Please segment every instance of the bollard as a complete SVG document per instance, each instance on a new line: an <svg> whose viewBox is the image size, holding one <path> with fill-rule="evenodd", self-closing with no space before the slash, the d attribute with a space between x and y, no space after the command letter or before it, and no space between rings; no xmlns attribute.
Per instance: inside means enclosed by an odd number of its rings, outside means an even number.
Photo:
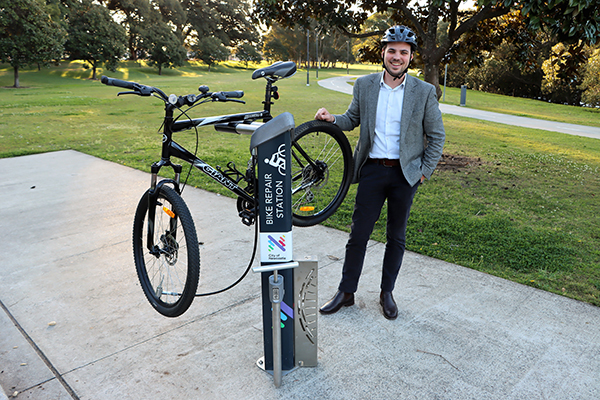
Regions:
<svg viewBox="0 0 600 400"><path fill-rule="evenodd" d="M466 103L467 85L461 85L461 93L460 102L460 106L466 106Z"/></svg>

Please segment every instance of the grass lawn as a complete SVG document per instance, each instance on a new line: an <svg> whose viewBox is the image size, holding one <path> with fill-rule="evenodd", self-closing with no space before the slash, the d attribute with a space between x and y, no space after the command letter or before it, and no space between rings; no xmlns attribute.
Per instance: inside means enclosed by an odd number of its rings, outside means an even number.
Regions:
<svg viewBox="0 0 600 400"><path fill-rule="evenodd" d="M408 227L407 248L411 250L600 306L600 237L597 226L598 197L600 193L600 140L531 129L514 127L455 116L444 115L447 138L444 154L469 160L469 164L439 171L418 190ZM12 68L0 64L0 158L58 150L72 149L147 171L150 164L159 157L161 135L156 133L162 121L162 103L156 99L133 96L115 97L119 89L89 80L90 71L83 69L81 63L73 62L49 69L21 71L21 89L6 88L13 84ZM205 66L191 63L177 70L164 70L162 77L152 68L128 63L110 76L159 87L167 93L194 94L200 84L206 84L213 90L244 90L247 104L206 104L193 110L192 116L216 115L261 109L264 96L264 80L250 80L251 71L235 65L219 65L208 74ZM314 70L310 70L310 86L306 86L306 70L301 70L293 77L278 83L281 97L273 107L274 116L286 110L293 114L297 125L312 118L317 108L324 105L333 113L342 113L347 107L351 96L326 90L317 85ZM597 111L469 91L467 98L468 107L587 125L600 126L600 115ZM212 164L224 165L231 159L243 167L248 158L249 138L207 129L200 131L201 157ZM325 224L348 231L356 186L353 185L345 203ZM195 186L223 192L221 188L194 171L188 183ZM194 149L196 138L192 130L175 137L185 147ZM380 70L378 66L351 66L349 75L359 75ZM448 88L445 103L459 104L460 89ZM319 71L319 79L346 74L346 68ZM374 233L374 239L384 240L385 220L382 216ZM351 143L356 143L357 131L347 133Z"/></svg>

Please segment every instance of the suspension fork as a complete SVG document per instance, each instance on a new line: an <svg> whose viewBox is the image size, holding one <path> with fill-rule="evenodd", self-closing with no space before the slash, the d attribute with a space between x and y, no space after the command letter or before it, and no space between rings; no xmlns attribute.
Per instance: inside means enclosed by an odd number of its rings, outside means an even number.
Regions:
<svg viewBox="0 0 600 400"><path fill-rule="evenodd" d="M152 164L151 169L151 181L150 188L148 192L148 222L147 241L146 245L151 254L157 257L160 255L159 246L154 243L155 224L156 214L156 207L161 188L166 184L172 184L177 194L181 194L180 187L180 178L182 170L182 165L174 164L170 161L170 148L172 137L171 127L173 111L171 106L168 103L165 107L165 115L163 139L162 157L160 161ZM174 179L164 179L158 182L158 173L163 166L168 166L172 168L175 174ZM170 222L169 233L175 238L177 227L177 218L170 216Z"/></svg>
<svg viewBox="0 0 600 400"><path fill-rule="evenodd" d="M175 179L164 179L159 182L157 182L158 173L162 166L166 165L162 159L161 162L154 163L151 168L151 186L148 192L148 217L147 247L151 254L159 256L158 245L154 243L155 224L156 212L156 207L161 188L166 184L172 184L176 192L180 195L180 177L182 170L182 166L167 161L168 166L172 167L175 173ZM171 216L170 221L169 233L175 238L177 227L177 218Z"/></svg>

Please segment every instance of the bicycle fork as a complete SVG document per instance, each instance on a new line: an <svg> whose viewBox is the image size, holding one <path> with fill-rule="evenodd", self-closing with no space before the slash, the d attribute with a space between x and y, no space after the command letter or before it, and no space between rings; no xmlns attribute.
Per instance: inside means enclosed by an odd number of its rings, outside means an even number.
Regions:
<svg viewBox="0 0 600 400"><path fill-rule="evenodd" d="M156 214L156 207L161 188L166 184L173 184L175 190L177 194L181 194L179 185L182 166L177 164L173 164L168 160L161 160L160 162L152 164L151 169L151 184L148 193L148 216L147 214L148 224L147 241L146 245L150 253L159 259L161 253L161 249L159 245L154 243L155 224ZM176 215L172 211L163 207L165 212L169 215L170 221L169 232L165 232L165 237L163 240L165 247L168 247L168 242L176 243L177 221ZM161 168L168 165L173 168L175 175L175 179L164 179L158 182L158 174Z"/></svg>

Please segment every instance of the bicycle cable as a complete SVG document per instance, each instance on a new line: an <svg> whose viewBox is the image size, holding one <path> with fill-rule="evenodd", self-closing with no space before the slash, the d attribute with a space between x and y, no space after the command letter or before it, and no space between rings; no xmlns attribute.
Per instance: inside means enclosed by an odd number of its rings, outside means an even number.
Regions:
<svg viewBox="0 0 600 400"><path fill-rule="evenodd" d="M236 286L246 277L250 270L254 261L256 255L258 244L258 235L259 231L258 226L259 222L255 220L255 230L253 250L250 260L246 269L242 275L232 284L222 289L212 292L203 293L199 294L195 294L195 297L204 297L219 294L231 289ZM180 190L181 194L186 186L193 167L191 164L190 168L182 186ZM194 154L195 157L197 154L199 142L199 135L197 126L195 126L196 140L196 144ZM184 111L177 107L177 108L181 113L175 120L179 119L180 115L184 115L191 121L191 117L186 113L191 107ZM253 186L257 188L257 179L255 175L254 178ZM256 210L258 205L255 196L254 201L254 209Z"/></svg>
<svg viewBox="0 0 600 400"><path fill-rule="evenodd" d="M192 170L193 168L193 164L190 164L186 177L183 182L180 188L180 195L182 194L186 186ZM187 111L195 106L192 106L185 110L185 111L178 107L175 108L181 112L181 114L173 120L176 121L182 116L180 115L185 115L191 123L193 120L187 113ZM196 137L196 141L194 154L195 158L197 155L199 143L199 138L198 127L194 126ZM161 129L164 124L164 121L162 126L161 124Z"/></svg>
<svg viewBox="0 0 600 400"><path fill-rule="evenodd" d="M243 280L247 275L250 270L255 258L257 249L259 229L258 230L259 221L255 220L255 229L254 244L251 258L248 265L246 269L240 278L232 284L225 288L221 289L217 291L199 294L194 295L197 297L203 297L212 295L219 294L233 288ZM254 206L256 211L258 205L256 197L254 197ZM256 176L254 176L254 186L256 189L257 180Z"/></svg>

